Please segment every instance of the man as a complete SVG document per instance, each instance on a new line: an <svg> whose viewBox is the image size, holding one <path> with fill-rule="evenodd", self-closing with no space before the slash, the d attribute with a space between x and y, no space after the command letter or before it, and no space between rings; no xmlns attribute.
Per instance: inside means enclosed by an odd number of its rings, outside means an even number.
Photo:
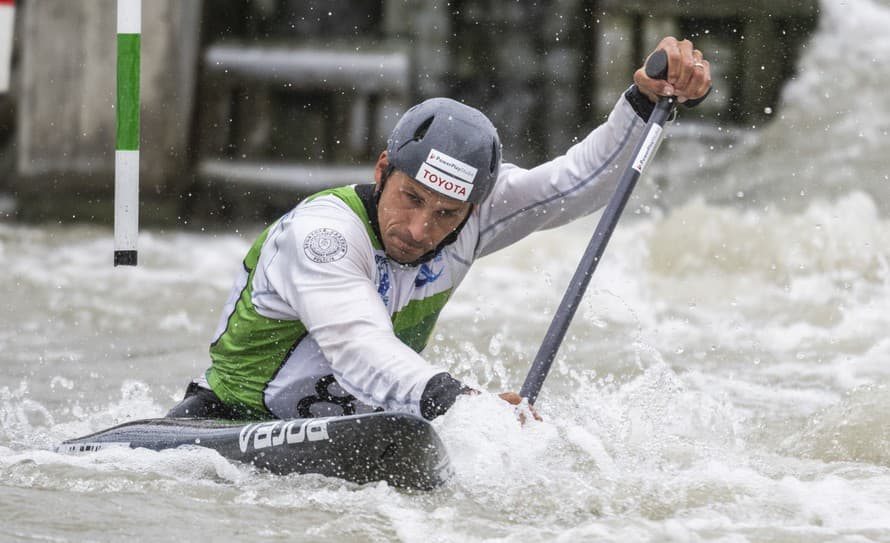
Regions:
<svg viewBox="0 0 890 543"><path fill-rule="evenodd" d="M541 229L559 226L602 207L611 195L659 95L676 95L680 102L705 96L710 87L709 64L689 41L664 38L657 47L669 53L668 81L650 80L642 68L634 73L634 85L621 97L607 121L561 157L529 170L501 162L501 145L495 128L480 111L446 98L433 98L413 107L401 117L375 167L375 184L336 188L309 197L270 226L251 247L229 297L210 351L213 365L189 387L184 400L169 412L168 417L287 418L341 415L382 410L408 412L431 419L444 413L460 394L475 392L421 357L440 311L467 273L472 262ZM512 391L499 396L514 405L522 399Z"/></svg>

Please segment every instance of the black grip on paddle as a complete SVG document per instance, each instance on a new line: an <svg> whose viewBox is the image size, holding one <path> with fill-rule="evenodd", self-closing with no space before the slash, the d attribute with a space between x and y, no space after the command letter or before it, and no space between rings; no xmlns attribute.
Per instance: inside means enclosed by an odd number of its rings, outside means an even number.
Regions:
<svg viewBox="0 0 890 543"><path fill-rule="evenodd" d="M651 79L667 80L668 72L668 59L667 54L664 49L659 49L650 55L645 64L645 71L647 76Z"/></svg>
<svg viewBox="0 0 890 543"><path fill-rule="evenodd" d="M652 79L666 80L668 72L668 59L667 54L664 49L659 49L652 54L647 60L645 66L645 71L647 76ZM697 106L705 100L709 95L713 87L710 87L704 96L694 99L690 99L682 103L686 108L692 108Z"/></svg>

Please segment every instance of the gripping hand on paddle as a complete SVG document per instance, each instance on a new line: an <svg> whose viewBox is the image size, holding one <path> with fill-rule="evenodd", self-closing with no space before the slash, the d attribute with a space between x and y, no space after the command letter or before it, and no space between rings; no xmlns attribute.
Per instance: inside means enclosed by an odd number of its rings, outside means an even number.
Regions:
<svg viewBox="0 0 890 543"><path fill-rule="evenodd" d="M694 47L693 43L688 40L679 41L673 37L665 37L654 50L663 49L668 57L668 72L666 80L648 78L644 67L639 68L634 74L634 82L641 92L652 102L657 102L658 96L675 96L680 104L689 101L700 101L709 93L711 86L710 64L703 56L702 52Z"/></svg>
<svg viewBox="0 0 890 543"><path fill-rule="evenodd" d="M521 405L523 398L518 393L512 392L505 392L497 395L503 400L513 405ZM533 417L538 421L544 420L539 416L534 408L531 404L526 403L527 406ZM525 424L526 418L524 413L520 412L519 415L520 424Z"/></svg>
<svg viewBox="0 0 890 543"><path fill-rule="evenodd" d="M512 392L506 392L498 394L499 398L513 405L519 405L522 403L523 399L518 393ZM543 419L539 416L534 408L531 404L526 403L526 405L533 416L535 420L542 421ZM526 421L525 413L519 412L519 420L522 425L524 425ZM480 394L480 392L473 389L465 391L465 394L474 395Z"/></svg>

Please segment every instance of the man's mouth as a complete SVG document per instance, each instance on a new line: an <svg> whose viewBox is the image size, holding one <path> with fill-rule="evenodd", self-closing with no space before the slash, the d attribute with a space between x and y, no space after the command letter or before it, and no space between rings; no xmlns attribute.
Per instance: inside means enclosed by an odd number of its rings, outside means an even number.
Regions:
<svg viewBox="0 0 890 543"><path fill-rule="evenodd" d="M397 238L398 243L403 251L410 252L420 252L424 250L423 246L408 242L401 238Z"/></svg>
<svg viewBox="0 0 890 543"><path fill-rule="evenodd" d="M426 250L425 246L407 240L396 234L392 234L390 238L393 242L394 248L397 252L407 255L412 255L425 252Z"/></svg>

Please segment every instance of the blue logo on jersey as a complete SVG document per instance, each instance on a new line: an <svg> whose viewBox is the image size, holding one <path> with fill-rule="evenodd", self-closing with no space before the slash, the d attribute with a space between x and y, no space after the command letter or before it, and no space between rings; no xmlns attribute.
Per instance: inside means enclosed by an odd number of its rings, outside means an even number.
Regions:
<svg viewBox="0 0 890 543"><path fill-rule="evenodd" d="M444 266L437 272L439 273L434 272L432 268L426 264L422 264L420 268L417 276L415 279L415 287L420 288L428 284L435 282L442 274L444 270Z"/></svg>
<svg viewBox="0 0 890 543"><path fill-rule="evenodd" d="M388 305L389 297L388 299L388 294L390 287L390 280L388 267L386 263L387 258L376 254L375 258L379 280L378 285L378 293L381 297L385 305Z"/></svg>

